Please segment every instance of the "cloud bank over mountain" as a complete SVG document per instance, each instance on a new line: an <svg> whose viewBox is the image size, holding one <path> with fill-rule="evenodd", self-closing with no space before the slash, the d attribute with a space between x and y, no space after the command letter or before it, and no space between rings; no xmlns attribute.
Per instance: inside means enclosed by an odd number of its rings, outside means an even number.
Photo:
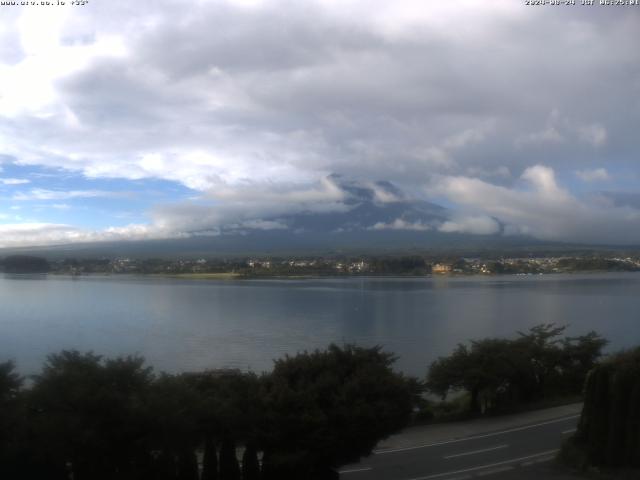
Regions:
<svg viewBox="0 0 640 480"><path fill-rule="evenodd" d="M640 43L640 10L605 7L533 8L508 0L485 4L467 0L446 2L355 0L211 0L185 4L176 0L159 0L152 5L116 0L92 3L82 8L4 8L5 21L0 29L0 169L0 246L238 234L249 231L303 232L316 224L330 230L360 229L365 233L405 231L479 235L527 235L543 240L616 244L640 244L639 182L640 54L631 46ZM446 207L439 214L414 212L428 203ZM376 207L368 222L365 209Z"/></svg>
<svg viewBox="0 0 640 480"><path fill-rule="evenodd" d="M504 225L504 233L526 235L545 240L607 244L637 244L640 237L640 209L627 205L616 205L613 199L601 194L586 198L578 198L558 184L553 169L538 165L525 170L520 178L522 185L514 187L508 187L496 185L474 178L458 176L445 177L433 189L462 207L489 215L500 220Z"/></svg>
<svg viewBox="0 0 640 480"><path fill-rule="evenodd" d="M640 196L617 198L605 194L579 199L558 184L552 169L544 166L536 166L525 170L517 186L510 188L464 176L442 176L425 188L430 196L438 195L456 204L454 210L408 196L393 184L383 181L363 184L334 175L325 178L313 188L305 190L256 191L246 194L236 191L219 193L227 200L220 205L188 202L157 206L151 214L152 222L95 230L82 229L68 225L27 223L0 225L0 235L3 247L131 240L182 239L194 237L214 237L252 234L260 242L259 232L282 231L292 236L333 234L335 239L344 233L364 239L380 232L405 232L536 238L541 240L581 243L580 238L588 238L590 243L616 245L633 244L640 235Z"/></svg>

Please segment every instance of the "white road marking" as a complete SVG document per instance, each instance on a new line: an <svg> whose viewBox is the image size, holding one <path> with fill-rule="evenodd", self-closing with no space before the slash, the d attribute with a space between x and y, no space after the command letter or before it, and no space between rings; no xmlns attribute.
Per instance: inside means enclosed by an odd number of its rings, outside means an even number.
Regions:
<svg viewBox="0 0 640 480"><path fill-rule="evenodd" d="M573 419L580 417L580 414L531 425L513 428L493 433L479 435L439 442L408 447L385 450L378 450L373 452L373 454L378 455L400 452L413 450L461 442L491 437L504 434L538 427L551 424L558 423Z"/></svg>
<svg viewBox="0 0 640 480"><path fill-rule="evenodd" d="M577 429L575 428L567 430L561 432L562 435L573 433L577 431Z"/></svg>
<svg viewBox="0 0 640 480"><path fill-rule="evenodd" d="M545 458L541 458L534 460L533 459L533 463L541 463L548 462L554 460L555 456L551 455L553 456L550 456Z"/></svg>
<svg viewBox="0 0 640 480"><path fill-rule="evenodd" d="M444 459L449 459L464 456L470 455L487 452L500 449L506 448L509 446L507 445L499 445L501 446L492 447L474 451L445 456Z"/></svg>
<svg viewBox="0 0 640 480"><path fill-rule="evenodd" d="M503 465L521 462L521 461L556 453L560 450L556 449L526 456L494 463L455 471L447 472L420 477L416 477L408 480L426 480L464 473L480 470L489 469L493 467L497 467Z"/></svg>
<svg viewBox="0 0 640 480"><path fill-rule="evenodd" d="M499 467L481 472L480 472L476 475L480 477L482 476L491 475L502 472L512 470L516 467L513 466L501 466L503 467Z"/></svg>
<svg viewBox="0 0 640 480"><path fill-rule="evenodd" d="M520 463L520 466L525 467L540 463L548 462L553 460L555 458L552 454L552 456L536 459L525 462Z"/></svg>
<svg viewBox="0 0 640 480"><path fill-rule="evenodd" d="M370 467L364 467L366 468L352 469L346 470L342 470L337 473L341 474L355 473L359 472L370 471L373 469Z"/></svg>

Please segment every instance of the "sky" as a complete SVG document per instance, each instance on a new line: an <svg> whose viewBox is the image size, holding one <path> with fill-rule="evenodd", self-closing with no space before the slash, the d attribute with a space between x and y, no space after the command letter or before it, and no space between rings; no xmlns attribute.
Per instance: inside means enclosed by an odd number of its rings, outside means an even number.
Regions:
<svg viewBox="0 0 640 480"><path fill-rule="evenodd" d="M0 7L0 247L217 235L230 225L245 229L287 229L280 217L301 212L341 212L355 205L334 174L375 191L378 203L399 201L396 195L376 187L378 181L391 182L405 198L434 202L450 209L451 219L423 228L478 235L527 235L544 240L605 244L640 244L640 6L528 6L521 0L446 0L213 0L132 2L128 0L91 0L85 5L7 5ZM419 226L398 217L389 228L417 230Z"/></svg>

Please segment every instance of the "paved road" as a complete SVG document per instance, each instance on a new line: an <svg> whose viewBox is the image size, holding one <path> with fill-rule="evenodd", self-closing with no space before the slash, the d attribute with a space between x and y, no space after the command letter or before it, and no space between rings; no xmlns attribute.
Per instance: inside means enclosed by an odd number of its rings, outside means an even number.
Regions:
<svg viewBox="0 0 640 480"><path fill-rule="evenodd" d="M539 465L552 460L564 439L574 432L579 417L576 413L555 418L549 418L533 423L514 426L504 429L477 434L467 437L379 450L359 463L345 467L340 471L342 480L463 480L486 477L495 474L502 478L518 478L518 469ZM514 475L505 475L510 471Z"/></svg>

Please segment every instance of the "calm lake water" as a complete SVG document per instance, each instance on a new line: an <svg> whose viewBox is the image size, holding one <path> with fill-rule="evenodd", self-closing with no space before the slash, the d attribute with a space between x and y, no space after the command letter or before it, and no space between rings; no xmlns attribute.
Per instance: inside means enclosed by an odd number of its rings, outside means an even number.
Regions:
<svg viewBox="0 0 640 480"><path fill-rule="evenodd" d="M396 367L410 374L423 375L429 363L438 356L446 354L459 342L489 336L509 336L544 321L570 325L568 333L575 336L595 329L611 341L610 350L640 344L640 274L635 273L572 275L430 278L353 278L337 279L208 281L139 277L0 276L0 360L14 359L22 373L36 373L47 354L64 349L92 350L103 355L142 354L157 370L180 371L231 366L260 372L271 368L272 360L286 353L327 346L331 342L354 342L362 346L381 345L400 356Z"/></svg>

